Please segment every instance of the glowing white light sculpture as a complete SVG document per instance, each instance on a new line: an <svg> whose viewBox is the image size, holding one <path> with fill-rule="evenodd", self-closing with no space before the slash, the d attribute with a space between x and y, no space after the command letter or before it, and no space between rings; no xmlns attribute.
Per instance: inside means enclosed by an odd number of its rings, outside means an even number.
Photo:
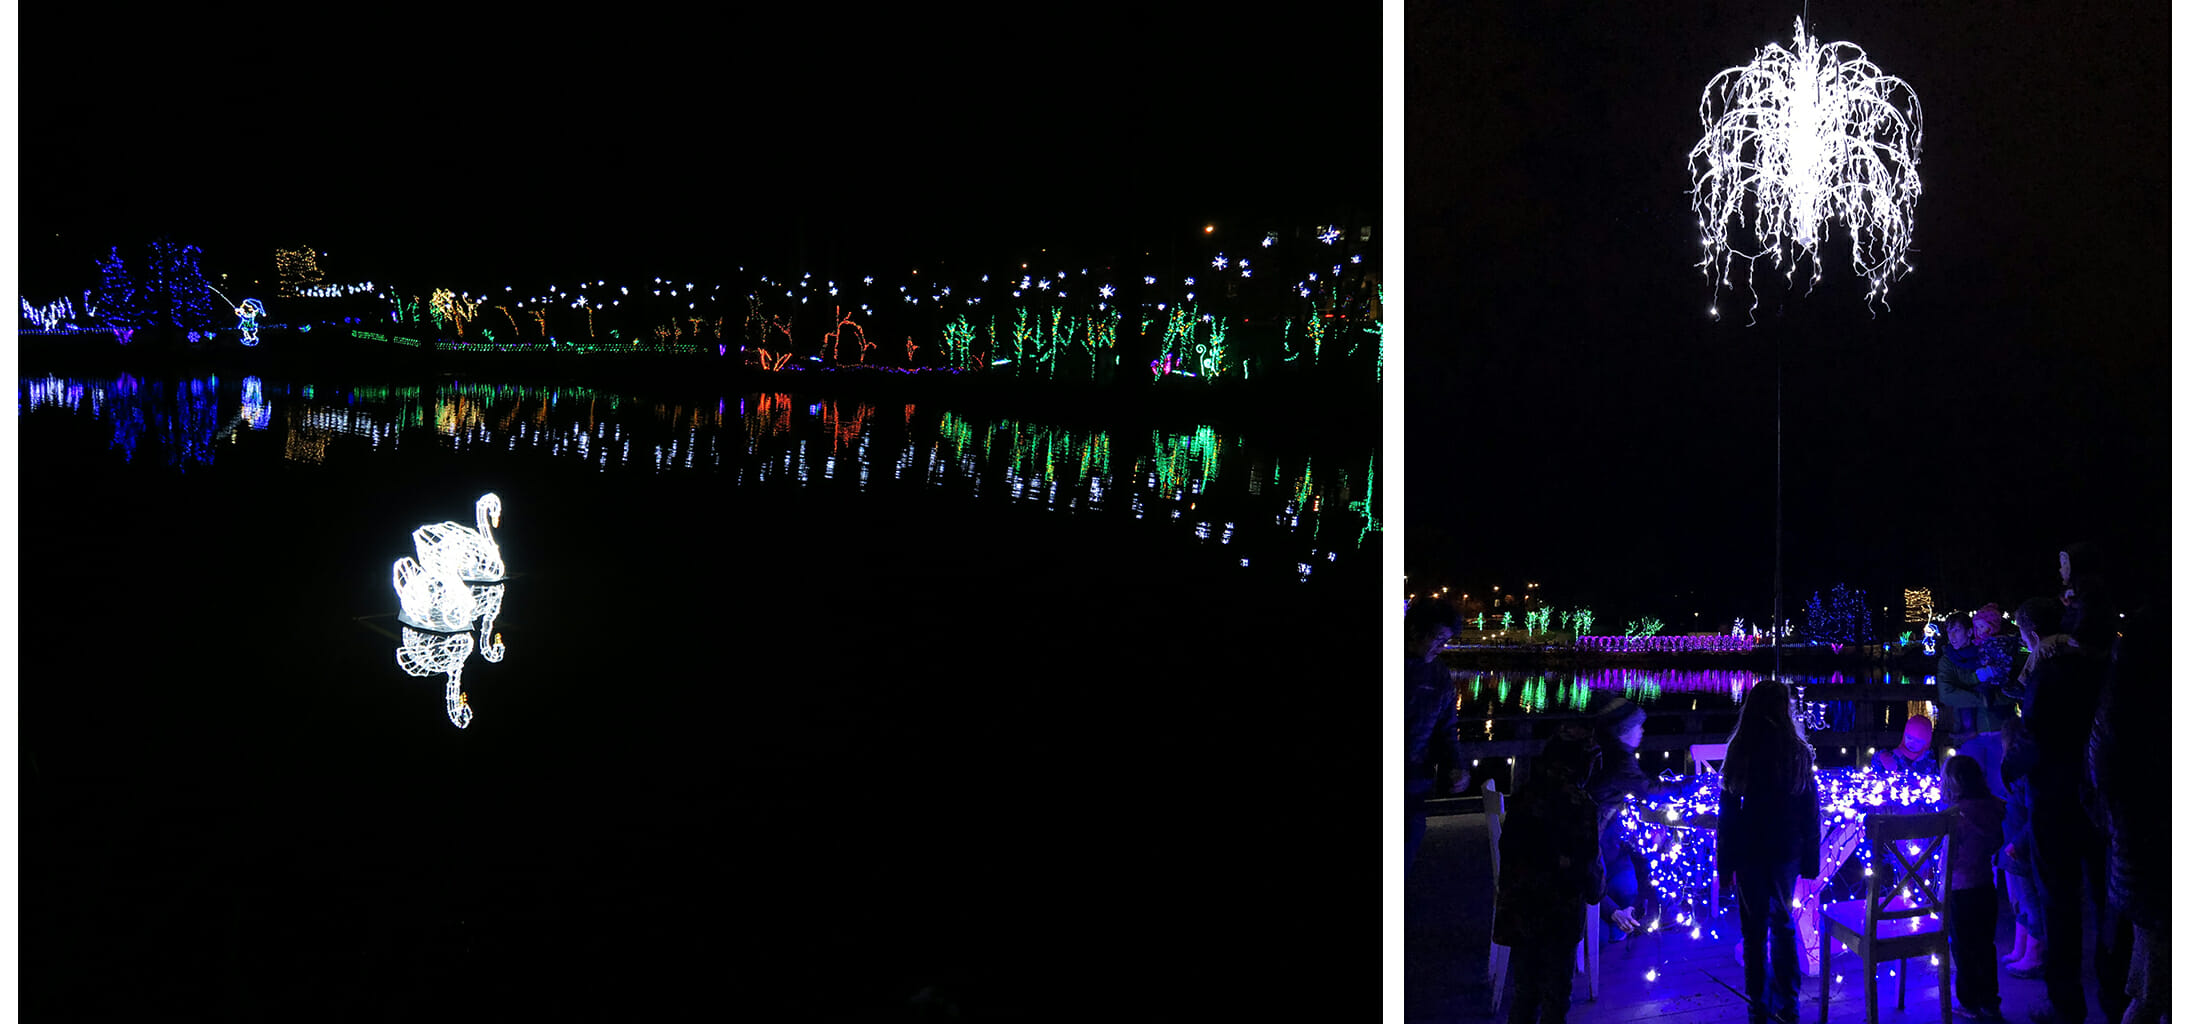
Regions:
<svg viewBox="0 0 2200 1024"><path fill-rule="evenodd" d="M402 644L395 654L400 668L411 675L423 677L440 673L446 676L445 694L447 715L456 728L466 728L473 716L466 694L460 688L464 662L473 649L473 640L469 633L442 635L422 632L407 626L402 628Z"/></svg>
<svg viewBox="0 0 2200 1024"><path fill-rule="evenodd" d="M1818 43L1797 19L1794 52L1768 43L1747 66L1730 68L1713 77L1702 95L1701 117L1705 132L1690 153L1706 280L1732 288L1726 271L1735 257L1747 263L1755 310L1754 261L1768 257L1791 280L1803 254L1810 256L1812 285L1822 276L1818 248L1833 220L1846 224L1852 240L1852 267L1867 283L1866 302L1884 305L1887 288L1905 272L1920 182L1921 109L1913 89L1902 79L1883 73L1853 42Z"/></svg>
<svg viewBox="0 0 2200 1024"><path fill-rule="evenodd" d="M459 577L470 582L493 582L505 578L506 570L500 551L493 538L492 528L500 522L501 499L492 492L477 499L477 527L470 528L453 521L424 525L414 531L413 537L420 562L425 567L431 560L451 563Z"/></svg>
<svg viewBox="0 0 2200 1024"><path fill-rule="evenodd" d="M475 650L471 633L442 634L422 631L408 626L401 626L402 644L395 653L399 667L409 675L423 677L438 674L455 674L461 671L466 658Z"/></svg>
<svg viewBox="0 0 2200 1024"><path fill-rule="evenodd" d="M477 648L485 660L493 663L502 661L506 651L501 635L494 631L495 620L500 612L505 583L497 583L486 586L472 586L471 590L479 620L479 639Z"/></svg>
<svg viewBox="0 0 2200 1024"><path fill-rule="evenodd" d="M393 583L400 600L400 621L407 625L442 633L470 633L475 616L475 605L467 586L449 562L438 560L424 564L406 556L393 563Z"/></svg>

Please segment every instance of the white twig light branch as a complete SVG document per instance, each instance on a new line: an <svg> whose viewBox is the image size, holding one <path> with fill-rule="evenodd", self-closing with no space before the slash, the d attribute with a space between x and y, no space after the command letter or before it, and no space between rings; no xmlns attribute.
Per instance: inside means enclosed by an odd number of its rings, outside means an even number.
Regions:
<svg viewBox="0 0 2200 1024"><path fill-rule="evenodd" d="M1709 82L1700 101L1704 134L1689 154L1703 248L1701 266L1714 288L1734 286L1727 272L1736 259L1745 264L1755 309L1754 267L1758 258L1770 259L1790 281L1805 254L1810 258L1812 286L1821 277L1820 245L1836 221L1847 226L1852 242L1852 267L1867 283L1866 303L1884 306L1888 287L1905 272L1920 190L1921 109L1914 91L1904 80L1884 73L1853 42L1817 42L1798 18L1793 52L1768 43L1748 65L1722 71Z"/></svg>

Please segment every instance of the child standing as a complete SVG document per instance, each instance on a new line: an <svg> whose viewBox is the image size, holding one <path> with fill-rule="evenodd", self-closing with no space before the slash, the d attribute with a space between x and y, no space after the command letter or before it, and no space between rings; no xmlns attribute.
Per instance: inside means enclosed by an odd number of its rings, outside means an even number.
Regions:
<svg viewBox="0 0 2200 1024"><path fill-rule="evenodd" d="M1723 767L1715 863L1724 887L1736 892L1743 936L1744 974L1750 1024L1764 1024L1768 1018L1787 1024L1797 1021L1800 967L1790 902L1798 876L1816 877L1820 869L1820 807L1814 772L1815 753L1794 716L1788 687L1775 679L1756 682L1746 697ZM1768 932L1770 941L1771 975L1767 976Z"/></svg>
<svg viewBox="0 0 2200 1024"><path fill-rule="evenodd" d="M1513 1004L1508 1021L1517 1024L1551 1024L1563 1024L1571 1001L1574 947L1585 937L1585 907L1599 903L1605 883L1597 830L1597 804L1583 788L1597 758L1598 748L1586 727L1567 722L1546 745L1531 778L1509 803L1499 841L1499 874L1492 942L1512 948Z"/></svg>
<svg viewBox="0 0 2200 1024"><path fill-rule="evenodd" d="M2000 1021L2001 1017L1993 939L1998 906L1992 868L1994 852L2001 846L2004 803L1989 791L1980 763L1965 754L1950 757L1942 777L1943 801L1957 815L1947 854L1948 924L1953 947L1955 993L1960 1015L1973 1020Z"/></svg>

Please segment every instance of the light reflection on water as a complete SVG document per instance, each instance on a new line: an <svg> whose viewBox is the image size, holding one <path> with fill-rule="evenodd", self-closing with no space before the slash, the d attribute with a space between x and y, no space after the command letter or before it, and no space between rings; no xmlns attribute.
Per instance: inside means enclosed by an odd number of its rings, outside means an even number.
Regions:
<svg viewBox="0 0 2200 1024"><path fill-rule="evenodd" d="M167 464L181 471L210 463L244 434L271 432L285 461L320 465L339 447L363 448L370 455L429 445L470 453L529 455L589 466L598 472L711 473L741 485L779 484L871 490L887 483L911 483L967 495L982 503L1085 516L1122 508L1135 520L1162 523L1196 545L1235 546L1232 560L1283 569L1302 581L1340 559L1379 549L1373 460L1278 455L1210 426L1135 435L1006 419L983 420L909 404L804 399L784 393L758 392L690 404L649 401L591 389L474 384L343 388L295 386L249 377L233 383L211 375L167 385L126 375L104 380L23 379L18 414L51 407L93 418L111 428L111 445L133 460L144 438L157 439Z"/></svg>
<svg viewBox="0 0 2200 1024"><path fill-rule="evenodd" d="M1539 672L1480 670L1461 670L1454 673L1463 708L1474 705L1486 713L1562 713L1587 711L1598 693L1618 694L1647 707L1669 707L1738 708L1751 685L1770 674L1746 669L1650 669L1614 667L1578 672L1559 671ZM1874 672L1871 679L1846 678L1839 671L1825 676L1783 674L1791 684L1808 685L1866 681L1919 686L1921 693L1931 688L1933 677Z"/></svg>

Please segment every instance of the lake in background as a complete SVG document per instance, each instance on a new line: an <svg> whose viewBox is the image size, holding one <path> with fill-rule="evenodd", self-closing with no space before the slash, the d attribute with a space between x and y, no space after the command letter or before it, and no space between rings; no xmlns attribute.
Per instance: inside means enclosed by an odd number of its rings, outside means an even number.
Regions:
<svg viewBox="0 0 2200 1024"><path fill-rule="evenodd" d="M1235 1014L1378 991L1380 950L1378 592L1372 449L1279 444L1199 425L1033 423L948 408L759 392L674 400L566 386L280 381L230 375L23 379L19 387L22 945L29 1016L125 1014L149 1005L190 1013L312 1019L339 1005L382 1017L551 1006L704 1005L769 1018L899 1013L927 985L949 992L968 1014L1138 1013ZM497 538L512 573L495 626L505 657L464 661L467 728L446 716L443 679L401 672L391 569L420 523L471 519L475 498L492 490L503 499Z"/></svg>

